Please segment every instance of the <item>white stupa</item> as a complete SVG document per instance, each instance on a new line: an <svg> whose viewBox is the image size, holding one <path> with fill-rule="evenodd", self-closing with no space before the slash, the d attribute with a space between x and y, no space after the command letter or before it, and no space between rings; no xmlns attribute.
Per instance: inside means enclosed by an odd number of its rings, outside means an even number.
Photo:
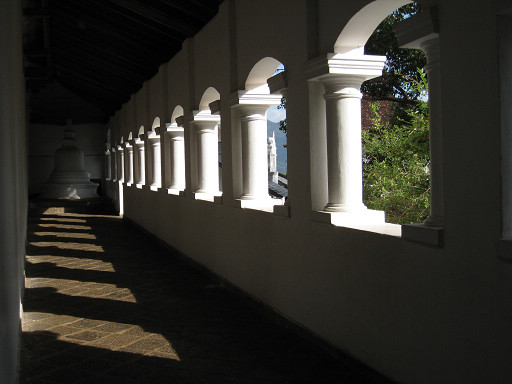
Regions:
<svg viewBox="0 0 512 384"><path fill-rule="evenodd" d="M71 120L67 120L67 125L65 131L65 135L62 141L62 146L55 152L55 162L54 169L48 181L43 186L43 190L40 198L45 199L69 199L74 200L81 199L98 198L97 192L98 184L90 181L90 174L85 170L84 163L84 153L78 148Z"/></svg>

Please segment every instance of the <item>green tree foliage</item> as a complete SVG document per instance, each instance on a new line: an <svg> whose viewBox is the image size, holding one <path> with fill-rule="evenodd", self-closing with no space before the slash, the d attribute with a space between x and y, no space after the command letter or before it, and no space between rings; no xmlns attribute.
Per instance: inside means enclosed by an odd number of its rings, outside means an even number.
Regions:
<svg viewBox="0 0 512 384"><path fill-rule="evenodd" d="M428 107L424 97L419 97L415 104L407 107L402 107L405 118L399 118L391 123L383 123L378 111L380 106L378 101L370 104L373 116L371 120L371 126L362 132L363 144L363 179L364 201L368 208L386 211L386 221L401 224L421 222L426 218L429 212L430 197L429 170L430 161L429 152ZM427 81L423 70L417 70L417 74L412 78L405 79L409 88L419 96L425 95L427 88Z"/></svg>
<svg viewBox="0 0 512 384"><path fill-rule="evenodd" d="M365 54L374 55L385 55L387 59L385 67L381 76L363 83L362 88L362 92L374 99L395 101L401 104L415 104L419 96L418 90L410 86L410 82L407 79L419 80L417 70L417 68L423 68L426 62L425 54L419 50L399 48L395 35L392 29L394 24L416 14L420 11L419 5L412 3L400 8L384 19L371 36L365 46Z"/></svg>
<svg viewBox="0 0 512 384"><path fill-rule="evenodd" d="M287 122L286 118L284 119L279 121L279 129L285 132L286 134L287 130ZM286 110L286 98L282 96L280 105L277 106L278 109L282 109Z"/></svg>

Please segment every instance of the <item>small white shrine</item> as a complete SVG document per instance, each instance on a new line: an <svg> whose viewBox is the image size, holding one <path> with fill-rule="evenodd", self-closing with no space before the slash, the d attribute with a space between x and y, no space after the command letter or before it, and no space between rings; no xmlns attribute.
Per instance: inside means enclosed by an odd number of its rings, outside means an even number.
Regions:
<svg viewBox="0 0 512 384"><path fill-rule="evenodd" d="M84 153L77 147L77 142L71 120L67 120L67 124L62 141L62 146L55 153L55 162L54 169L47 183L44 184L42 193L40 197L43 199L67 199L72 200L98 198L97 192L98 184L90 181L90 174L85 170L84 161Z"/></svg>

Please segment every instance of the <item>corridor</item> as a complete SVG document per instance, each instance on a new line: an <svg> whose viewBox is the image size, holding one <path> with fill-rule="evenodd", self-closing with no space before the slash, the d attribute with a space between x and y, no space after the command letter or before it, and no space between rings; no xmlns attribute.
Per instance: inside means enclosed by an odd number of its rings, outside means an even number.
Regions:
<svg viewBox="0 0 512 384"><path fill-rule="evenodd" d="M297 336L256 305L185 261L115 215L102 214L64 213L64 208L50 208L43 214L32 214L29 219L26 270L20 383L209 383L383 383L387 381L348 358L335 359Z"/></svg>

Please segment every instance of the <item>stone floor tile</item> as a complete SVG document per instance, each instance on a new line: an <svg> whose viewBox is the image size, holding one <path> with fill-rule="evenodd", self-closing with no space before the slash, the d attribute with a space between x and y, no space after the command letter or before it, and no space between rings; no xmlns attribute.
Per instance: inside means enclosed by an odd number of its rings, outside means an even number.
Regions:
<svg viewBox="0 0 512 384"><path fill-rule="evenodd" d="M111 334L99 340L93 341L87 344L90 346L94 346L107 349L116 351L120 349L128 346L140 340L140 337L124 334L115 334Z"/></svg>

